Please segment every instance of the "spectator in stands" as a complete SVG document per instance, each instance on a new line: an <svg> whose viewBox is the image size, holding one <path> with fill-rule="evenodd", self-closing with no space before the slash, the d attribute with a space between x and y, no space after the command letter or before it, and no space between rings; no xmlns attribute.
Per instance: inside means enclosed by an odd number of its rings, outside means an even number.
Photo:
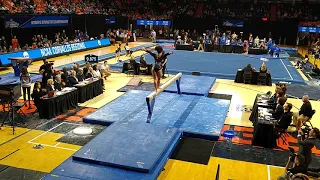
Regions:
<svg viewBox="0 0 320 180"><path fill-rule="evenodd" d="M14 52L17 48L18 50L18 45L19 45L18 40L15 35L14 38L12 40L12 49Z"/></svg>
<svg viewBox="0 0 320 180"><path fill-rule="evenodd" d="M303 104L300 109L299 113L295 113L293 117L293 121L295 125L296 124L297 129L300 130L303 122L305 122L311 118L313 114L312 108L311 104L309 100L309 96L308 95L304 95L302 99L303 103Z"/></svg>
<svg viewBox="0 0 320 180"><path fill-rule="evenodd" d="M31 81L31 77L29 73L28 72L27 67L23 67L21 71L20 78L21 86L23 90L23 96L25 104L25 106L27 106L26 101L26 93L28 94L29 108L31 107L31 101L30 103L31 98L30 97Z"/></svg>

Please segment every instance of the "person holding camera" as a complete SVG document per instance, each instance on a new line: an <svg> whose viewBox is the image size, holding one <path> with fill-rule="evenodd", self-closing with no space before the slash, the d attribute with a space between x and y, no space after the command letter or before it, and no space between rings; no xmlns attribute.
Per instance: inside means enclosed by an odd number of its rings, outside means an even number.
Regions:
<svg viewBox="0 0 320 180"><path fill-rule="evenodd" d="M298 179L303 179L300 177L305 177L306 169L303 163L304 162L303 157L298 155L299 154L292 154L294 155L290 155L289 159L285 167L285 171L283 175L277 178L279 180L294 180L300 178ZM293 163L293 165L290 169L290 165L292 161Z"/></svg>
<svg viewBox="0 0 320 180"><path fill-rule="evenodd" d="M307 138L304 137L304 133L301 129L297 132L299 133L297 137L298 141L299 149L298 154L304 157L305 161L304 164L306 169L309 166L312 160L312 149L315 145L320 136L320 133L318 128L314 128L309 131L308 136Z"/></svg>

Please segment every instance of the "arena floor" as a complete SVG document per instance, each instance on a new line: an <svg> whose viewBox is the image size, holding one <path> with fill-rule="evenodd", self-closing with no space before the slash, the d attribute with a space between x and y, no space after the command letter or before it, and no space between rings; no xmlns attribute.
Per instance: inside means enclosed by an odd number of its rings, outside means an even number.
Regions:
<svg viewBox="0 0 320 180"><path fill-rule="evenodd" d="M207 180L215 179L218 165L220 165L220 180L275 180L282 174L289 155L288 146L281 142L277 142L277 148L267 149L251 146L252 135L253 131L252 124L249 120L250 112L241 111L241 107L248 107L252 106L257 93L265 93L269 91L274 91L275 87L251 85L238 84L229 79L217 79L211 89L211 93L232 95L228 113L222 130L234 130L238 136L231 141L220 137L218 141L210 141L194 138L183 138L166 164L164 170L157 179L162 180L179 180L183 179L198 180ZM82 118L94 112L98 109L124 94L125 93L116 91L125 86L131 78L125 74L113 73L105 82L106 92L82 104L76 109L50 120L43 120L32 114L36 109L22 109L28 116L27 123L19 125L16 129L16 134L12 136L12 128L8 126L1 127L0 134L0 180L15 179L33 180L40 179L62 163L103 130L106 127L99 125L90 125L82 123ZM89 54L103 55L115 51L115 46L111 46L49 59L54 61L56 67L72 62L76 62L83 59L84 55ZM91 136L80 139L69 134L75 128L84 125L92 127L94 131ZM37 72L42 62L33 62L28 71ZM316 113L313 119L313 126L320 128L320 114ZM319 164L320 158L320 150L313 150L315 159L311 164ZM288 102L297 107L301 107L301 100L288 98ZM311 101L313 108L320 113L320 101ZM152 83L153 79L148 76L139 76L143 82ZM297 146L295 137L291 136L287 138L291 146ZM131 48L145 43L139 41L138 43L130 43ZM140 51L133 53L136 57L141 55L145 52ZM110 59L109 64L117 63L115 59ZM1 75L13 70L0 71ZM240 68L244 67L247 63L242 64L238 62ZM288 78L289 72L285 72L283 77ZM200 52L192 52L194 58ZM230 66L219 61L222 66L229 67ZM42 148L35 148L37 144L42 144ZM162 83L166 82L169 78L161 80ZM129 58L121 56L122 61ZM305 78L296 76L300 80ZM299 75L298 71L293 73ZM298 111L296 107L292 109ZM286 65L281 67L285 69Z"/></svg>

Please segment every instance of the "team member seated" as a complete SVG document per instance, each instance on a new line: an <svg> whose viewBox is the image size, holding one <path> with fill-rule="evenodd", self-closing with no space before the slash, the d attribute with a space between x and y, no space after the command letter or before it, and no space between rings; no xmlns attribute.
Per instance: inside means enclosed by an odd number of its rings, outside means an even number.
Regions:
<svg viewBox="0 0 320 180"><path fill-rule="evenodd" d="M61 80L61 76L60 75L56 75L55 77L54 86L55 89L61 91L63 87L62 81Z"/></svg>
<svg viewBox="0 0 320 180"><path fill-rule="evenodd" d="M279 97L277 100L277 103L276 108L274 112L272 112L272 116L273 118L278 120L283 115L284 111L284 107L283 107L286 101L287 100L283 97Z"/></svg>
<svg viewBox="0 0 320 180"><path fill-rule="evenodd" d="M78 84L78 80L76 76L76 72L73 70L71 70L71 75L70 75L68 80L70 88L71 87L72 87L76 84Z"/></svg>
<svg viewBox="0 0 320 180"><path fill-rule="evenodd" d="M308 95L306 95L302 97L303 104L300 109L299 113L294 113L294 116L293 121L295 125L296 123L297 130L301 129L302 123L307 121L312 117L313 113L311 103L310 103Z"/></svg>
<svg viewBox="0 0 320 180"><path fill-rule="evenodd" d="M279 120L276 125L276 128L279 128L281 130L286 130L288 128L292 121L292 114L291 110L292 108L292 104L290 103L286 103L283 108L284 109L284 113L281 115Z"/></svg>

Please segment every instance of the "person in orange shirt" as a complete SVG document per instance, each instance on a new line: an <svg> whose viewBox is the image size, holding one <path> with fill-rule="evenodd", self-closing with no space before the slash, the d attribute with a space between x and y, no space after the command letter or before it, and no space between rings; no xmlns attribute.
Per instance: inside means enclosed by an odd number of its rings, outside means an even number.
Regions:
<svg viewBox="0 0 320 180"><path fill-rule="evenodd" d="M18 41L15 35L14 38L12 40L12 49L15 50L18 48Z"/></svg>

